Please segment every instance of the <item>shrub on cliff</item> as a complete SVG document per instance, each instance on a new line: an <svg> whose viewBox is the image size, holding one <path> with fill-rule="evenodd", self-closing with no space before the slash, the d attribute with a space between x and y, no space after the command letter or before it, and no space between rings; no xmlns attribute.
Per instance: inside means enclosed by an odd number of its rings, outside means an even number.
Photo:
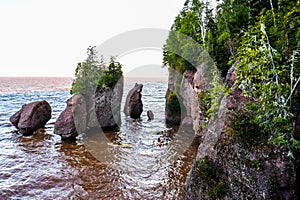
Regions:
<svg viewBox="0 0 300 200"><path fill-rule="evenodd" d="M293 119L294 121L293 108L295 102L293 98L300 79L299 75L300 69L299 63L300 61L300 33L294 30L300 30L299 4L285 1L281 1L281 6L276 9L268 10L261 13L256 24L247 31L241 39L241 44L237 51L237 58L232 58L232 61L239 60L240 62L237 66L237 77L236 86L244 91L244 95L252 98L256 102L251 106L247 106L247 109L253 113L253 117L249 122L253 125L258 125L262 134L266 135L276 144L287 147L289 153L292 157L293 147L299 148L299 142L294 138Z"/></svg>
<svg viewBox="0 0 300 200"><path fill-rule="evenodd" d="M167 105L168 109L173 113L180 113L181 111L180 103L178 99L178 98L174 92L170 91L168 94L167 99L168 104Z"/></svg>

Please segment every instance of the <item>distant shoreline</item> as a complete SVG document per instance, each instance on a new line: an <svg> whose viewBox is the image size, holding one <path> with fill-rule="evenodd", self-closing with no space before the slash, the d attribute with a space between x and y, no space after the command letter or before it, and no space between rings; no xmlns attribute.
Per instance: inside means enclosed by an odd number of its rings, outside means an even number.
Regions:
<svg viewBox="0 0 300 200"><path fill-rule="evenodd" d="M24 92L41 91L64 90L70 90L72 86L72 83L74 79L73 77L0 77L0 94ZM124 82L127 83L155 83L166 83L167 85L167 78L163 77L128 77L124 76Z"/></svg>
<svg viewBox="0 0 300 200"><path fill-rule="evenodd" d="M168 78L166 77L126 77L125 75L124 80L126 82L130 82L128 83L133 82L167 82Z"/></svg>
<svg viewBox="0 0 300 200"><path fill-rule="evenodd" d="M57 78L70 79L74 79L74 77L70 77L68 76L64 77L60 76L0 76L0 79L6 79L10 78L19 79L19 78L26 79L28 78L33 79L38 78L36 79L45 78Z"/></svg>
<svg viewBox="0 0 300 200"><path fill-rule="evenodd" d="M0 76L0 80L23 79L23 80L30 79L28 80L37 79L66 79L72 81L76 78L75 77L71 77L65 76L67 77L53 76L54 77L48 76L31 76L33 77L27 76L23 76L25 77L19 76ZM167 82L168 80L168 78L166 77L126 77L125 75L124 80L126 82L130 82L128 83L135 82Z"/></svg>

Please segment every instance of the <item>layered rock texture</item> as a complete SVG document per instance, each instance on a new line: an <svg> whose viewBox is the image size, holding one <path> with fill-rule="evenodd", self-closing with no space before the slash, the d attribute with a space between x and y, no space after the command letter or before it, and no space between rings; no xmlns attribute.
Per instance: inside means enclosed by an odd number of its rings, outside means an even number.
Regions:
<svg viewBox="0 0 300 200"><path fill-rule="evenodd" d="M167 124L179 124L186 130L192 131L199 135L199 125L205 121L203 110L201 110L202 104L198 97L199 93L204 91L208 88L208 84L203 75L203 71L200 65L197 70L186 70L183 75L180 74L173 69L169 69L168 89L166 96L166 106L165 115ZM174 109L173 103L179 103L180 107Z"/></svg>
<svg viewBox="0 0 300 200"><path fill-rule="evenodd" d="M98 87L95 94L95 108L96 118L101 128L105 130L106 129L112 129L116 128L120 126L121 122L120 110L123 92L123 83L124 81L122 77L113 88L102 88Z"/></svg>
<svg viewBox="0 0 300 200"><path fill-rule="evenodd" d="M120 108L122 99L124 82L124 78L122 76L115 85L111 87L107 87L103 88L98 86L94 93L88 94L84 96L86 103L86 126L88 130L92 130L92 129L96 130L100 128L104 130L109 130L117 128L121 124L120 112Z"/></svg>
<svg viewBox="0 0 300 200"><path fill-rule="evenodd" d="M18 111L12 116L10 118L11 123L17 128L18 128L20 132L24 135L29 135L40 128L44 127L47 122L51 119L51 108L48 102L46 101L35 101L37 102L33 102L26 104L25 103L19 111Z"/></svg>

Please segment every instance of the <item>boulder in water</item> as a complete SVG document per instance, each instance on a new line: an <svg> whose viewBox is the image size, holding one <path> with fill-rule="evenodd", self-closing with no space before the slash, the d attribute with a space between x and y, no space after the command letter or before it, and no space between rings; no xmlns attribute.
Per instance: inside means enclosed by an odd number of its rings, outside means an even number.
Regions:
<svg viewBox="0 0 300 200"><path fill-rule="evenodd" d="M154 115L152 111L150 110L147 111L148 120L153 120L154 119Z"/></svg>
<svg viewBox="0 0 300 200"><path fill-rule="evenodd" d="M131 118L136 119L140 118L142 111L143 113L143 108L142 99L141 101L142 96L141 92L142 92L143 85L141 84L136 83L134 87L130 90L127 96L125 105L124 110L124 112L126 116L130 116Z"/></svg>
<svg viewBox="0 0 300 200"><path fill-rule="evenodd" d="M51 108L48 102L43 100L44 101L37 101L26 104L24 104L20 110L10 117L10 120L13 125L18 128L23 135L29 135L40 128L44 127L47 122L51 119Z"/></svg>
<svg viewBox="0 0 300 200"><path fill-rule="evenodd" d="M57 119L57 120L55 124L54 131L54 133L60 135L62 138L62 140L75 140L78 135L78 132L81 133L85 131L86 127L86 107L84 98L81 95L77 94L67 100L67 106L64 111L63 110Z"/></svg>

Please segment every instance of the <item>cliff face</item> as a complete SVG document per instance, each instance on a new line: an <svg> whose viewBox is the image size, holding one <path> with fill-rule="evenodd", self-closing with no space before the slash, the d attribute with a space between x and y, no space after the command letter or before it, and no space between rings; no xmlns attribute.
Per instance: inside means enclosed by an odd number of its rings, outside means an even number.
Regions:
<svg viewBox="0 0 300 200"><path fill-rule="evenodd" d="M295 109L296 110L295 113L296 118L295 125L295 139L300 140L300 93L298 90L296 95L297 97L297 101ZM296 182L297 190L298 199L300 199L300 150L298 150L295 155L296 174L297 180Z"/></svg>
<svg viewBox="0 0 300 200"><path fill-rule="evenodd" d="M203 83L203 78L200 74L201 69L197 71L193 70L186 70L183 75L180 74L174 70L170 69L169 74L168 88L166 96L166 122L169 124L176 124L180 125L185 129L196 133L197 135L199 132L199 125L205 120L200 108L201 106L201 101L199 101L198 95L199 91L205 90L205 84L200 84ZM173 103L178 103L173 101L175 97L181 107L174 109Z"/></svg>
<svg viewBox="0 0 300 200"><path fill-rule="evenodd" d="M271 148L260 144L255 147L249 147L234 138L231 132L231 112L225 107L228 102L228 97L224 97L222 101L221 108L216 118L211 119L204 131L202 141L199 147L196 160L188 176L183 197L183 199L214 199L218 198L223 199L296 199L295 192L295 169L293 164L287 156L283 154L280 148L275 147ZM206 178L213 172L210 171L215 171L216 175L210 178ZM209 170L206 168L213 168Z"/></svg>
<svg viewBox="0 0 300 200"><path fill-rule="evenodd" d="M297 199L296 192L296 172L295 165L282 148L268 144L268 138L262 136L254 132L260 127L254 127L247 132L239 133L233 130L240 128L235 124L238 121L239 126L247 122L247 114L244 110L245 103L252 100L242 96L242 92L231 87L235 74L235 70L231 69L226 81L229 88L229 95L224 95L221 99L219 108L216 114L212 116L205 127L201 130L201 139L196 160L189 172L183 194L183 199Z"/></svg>

